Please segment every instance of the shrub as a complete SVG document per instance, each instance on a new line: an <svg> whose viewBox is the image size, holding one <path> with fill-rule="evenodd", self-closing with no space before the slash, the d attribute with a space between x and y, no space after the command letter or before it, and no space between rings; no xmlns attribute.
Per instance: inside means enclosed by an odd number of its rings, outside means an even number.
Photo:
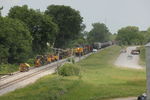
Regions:
<svg viewBox="0 0 150 100"><path fill-rule="evenodd" d="M78 65L69 63L67 63L65 64L58 69L58 74L64 76L79 76L80 74L80 67Z"/></svg>
<svg viewBox="0 0 150 100"><path fill-rule="evenodd" d="M75 59L73 58L68 58L67 60L68 62L72 62L74 64L75 63Z"/></svg>
<svg viewBox="0 0 150 100"><path fill-rule="evenodd" d="M34 66L34 60L36 59L31 58L27 60L27 63L31 65L29 66Z"/></svg>
<svg viewBox="0 0 150 100"><path fill-rule="evenodd" d="M0 67L0 74L7 74L18 70L19 66L14 64L1 64Z"/></svg>

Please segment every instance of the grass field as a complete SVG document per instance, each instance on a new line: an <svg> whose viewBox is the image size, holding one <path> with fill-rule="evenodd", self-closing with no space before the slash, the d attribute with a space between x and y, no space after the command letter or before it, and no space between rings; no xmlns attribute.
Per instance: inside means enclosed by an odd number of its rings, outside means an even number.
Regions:
<svg viewBox="0 0 150 100"><path fill-rule="evenodd" d="M145 51L146 53L146 51L144 46L142 46L139 48L141 52L140 53L140 60L139 64L143 66L146 66L146 60L145 62L146 58Z"/></svg>
<svg viewBox="0 0 150 100"><path fill-rule="evenodd" d="M54 75L49 75L44 77L39 80L34 84L30 85L25 88L19 89L13 92L7 94L0 97L0 100L106 100L110 98L123 97L133 96L137 96L145 91L146 85L145 87L146 82L145 75L145 71L143 70L136 70L124 68L119 68L114 66L113 64L120 51L120 47L116 46L114 46L106 49L97 53L92 55L86 59L78 63L78 64L82 69L81 76L78 77L74 76L69 77L65 77Z"/></svg>

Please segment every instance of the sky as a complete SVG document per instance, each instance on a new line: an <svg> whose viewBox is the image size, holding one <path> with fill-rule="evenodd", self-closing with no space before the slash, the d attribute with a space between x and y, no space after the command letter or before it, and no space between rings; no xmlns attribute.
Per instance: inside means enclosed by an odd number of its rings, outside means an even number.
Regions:
<svg viewBox="0 0 150 100"><path fill-rule="evenodd" d="M0 0L0 6L3 6L4 8L2 11L2 15L5 16L6 16L9 11L10 8L16 5L17 5L21 6L26 4L27 5L31 8L36 9L40 9L41 11L45 11L47 7L48 6L53 4L58 5L63 5L70 6L75 9L78 10L83 18L83 22L86 26L86 31L90 31L92 29L92 25L91 24L96 22L105 23L109 29L111 31L109 32L115 33L120 29L123 27L130 26L138 26L140 30L147 30L148 27L150 27L150 20L149 22L150 16L150 0Z"/></svg>

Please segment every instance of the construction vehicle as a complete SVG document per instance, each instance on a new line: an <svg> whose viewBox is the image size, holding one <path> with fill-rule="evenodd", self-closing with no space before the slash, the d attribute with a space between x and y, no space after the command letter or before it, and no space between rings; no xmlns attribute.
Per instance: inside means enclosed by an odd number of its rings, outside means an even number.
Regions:
<svg viewBox="0 0 150 100"><path fill-rule="evenodd" d="M52 61L51 56L47 56L47 64L50 64Z"/></svg>
<svg viewBox="0 0 150 100"><path fill-rule="evenodd" d="M78 47L74 49L76 57L77 56L82 56L84 51L83 52L83 47Z"/></svg>
<svg viewBox="0 0 150 100"><path fill-rule="evenodd" d="M58 61L59 60L59 56L58 55L54 55L55 61Z"/></svg>
<svg viewBox="0 0 150 100"><path fill-rule="evenodd" d="M29 69L30 65L26 63L21 63L19 67L19 71L22 72L29 71Z"/></svg>
<svg viewBox="0 0 150 100"><path fill-rule="evenodd" d="M39 67L45 64L46 64L46 56L44 55L45 56L39 55L38 55L35 60L34 65L35 63L35 67Z"/></svg>
<svg viewBox="0 0 150 100"><path fill-rule="evenodd" d="M39 67L43 64L41 64L41 60L39 59L35 59L35 67Z"/></svg>

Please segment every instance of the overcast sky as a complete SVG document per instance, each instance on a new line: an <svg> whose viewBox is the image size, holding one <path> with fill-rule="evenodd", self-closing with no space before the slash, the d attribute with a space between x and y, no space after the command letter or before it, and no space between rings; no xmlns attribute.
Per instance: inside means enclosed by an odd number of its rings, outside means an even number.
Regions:
<svg viewBox="0 0 150 100"><path fill-rule="evenodd" d="M150 0L0 0L0 6L3 6L4 8L2 12L3 17L4 16L8 14L9 9L15 5L22 5L27 4L30 8L39 9L42 11L44 11L47 7L47 6L52 4L63 5L71 6L73 8L80 11L81 15L84 19L84 23L85 23L87 27L86 30L88 31L92 28L91 24L95 22L99 22L104 23L108 26L109 30L113 33L118 31L121 27L129 26L137 26L141 29L139 30L146 30L149 26L150 28Z"/></svg>

